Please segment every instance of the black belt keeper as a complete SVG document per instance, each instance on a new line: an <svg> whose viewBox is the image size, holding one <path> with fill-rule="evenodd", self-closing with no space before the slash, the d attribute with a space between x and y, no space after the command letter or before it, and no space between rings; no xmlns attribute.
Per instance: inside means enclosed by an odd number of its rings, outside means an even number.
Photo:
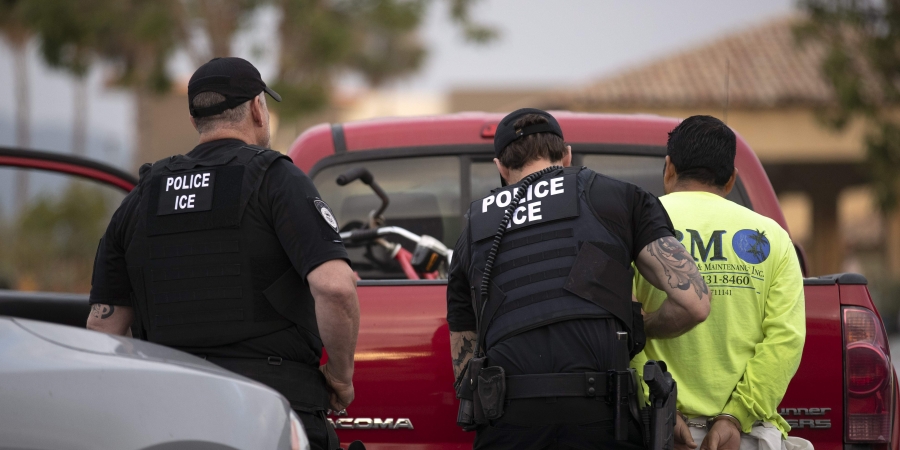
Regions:
<svg viewBox="0 0 900 450"><path fill-rule="evenodd" d="M290 403L292 409L313 413L328 409L330 400L324 375L317 369L298 362L286 360L275 356L264 358L232 358L213 356L205 356L206 360L228 370L266 385L274 389L284 396Z"/></svg>

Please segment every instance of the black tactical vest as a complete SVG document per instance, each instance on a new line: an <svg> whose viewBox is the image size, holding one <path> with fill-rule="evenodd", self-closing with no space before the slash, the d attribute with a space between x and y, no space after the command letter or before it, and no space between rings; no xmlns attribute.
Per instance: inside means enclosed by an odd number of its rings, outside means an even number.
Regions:
<svg viewBox="0 0 900 450"><path fill-rule="evenodd" d="M631 330L635 312L631 296L633 274L631 251L621 238L610 232L594 214L587 200L587 193L596 173L584 168L569 168L548 173L534 182L515 210L500 246L492 271L490 298L483 310L480 335L486 349L513 335L553 323L577 318L618 318L625 328ZM510 203L517 185L511 185L471 204L469 212L469 233L472 262L469 267L469 277L477 310L481 311L484 304L479 291L488 252L506 208Z"/></svg>
<svg viewBox="0 0 900 450"><path fill-rule="evenodd" d="M140 182L141 196L135 234L125 255L134 294L140 337L163 345L200 347L224 345L272 333L296 325L303 328L318 340L314 303L308 286L293 267L271 227L253 226L262 220L250 220L246 211L250 198L256 194L266 171L276 159L288 157L274 151L248 145L240 147L227 148L207 159L196 159L180 155L164 159L142 168Z"/></svg>

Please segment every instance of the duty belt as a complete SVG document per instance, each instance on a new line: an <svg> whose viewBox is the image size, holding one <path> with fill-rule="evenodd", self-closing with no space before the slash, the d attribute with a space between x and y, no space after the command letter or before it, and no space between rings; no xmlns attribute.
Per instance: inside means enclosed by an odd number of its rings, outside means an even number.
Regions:
<svg viewBox="0 0 900 450"><path fill-rule="evenodd" d="M610 378L606 372L588 372L582 373L547 374L506 376L506 399L518 399L552 397L592 397L607 398L609 389L608 385Z"/></svg>

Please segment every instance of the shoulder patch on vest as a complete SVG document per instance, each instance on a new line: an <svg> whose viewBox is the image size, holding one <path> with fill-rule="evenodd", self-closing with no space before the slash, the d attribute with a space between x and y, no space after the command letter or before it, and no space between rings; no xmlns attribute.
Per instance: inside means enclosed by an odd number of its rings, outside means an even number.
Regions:
<svg viewBox="0 0 900 450"><path fill-rule="evenodd" d="M315 209L317 210L323 219L335 232L339 231L338 223L332 211L326 202L318 198L312 198L311 200Z"/></svg>

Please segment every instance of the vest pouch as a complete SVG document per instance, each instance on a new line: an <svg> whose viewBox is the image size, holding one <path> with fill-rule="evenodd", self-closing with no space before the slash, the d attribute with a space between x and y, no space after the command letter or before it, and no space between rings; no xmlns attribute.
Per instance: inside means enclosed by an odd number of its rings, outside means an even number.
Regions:
<svg viewBox="0 0 900 450"><path fill-rule="evenodd" d="M477 392L483 412L484 418L488 420L496 420L503 416L506 396L506 381L505 372L503 368L499 366L492 366L481 369L478 377Z"/></svg>
<svg viewBox="0 0 900 450"><path fill-rule="evenodd" d="M587 241L582 244L575 261L564 286L565 290L575 295L591 302L605 309L619 320L622 326L626 328L633 334L634 311L631 296L633 272L593 242Z"/></svg>

